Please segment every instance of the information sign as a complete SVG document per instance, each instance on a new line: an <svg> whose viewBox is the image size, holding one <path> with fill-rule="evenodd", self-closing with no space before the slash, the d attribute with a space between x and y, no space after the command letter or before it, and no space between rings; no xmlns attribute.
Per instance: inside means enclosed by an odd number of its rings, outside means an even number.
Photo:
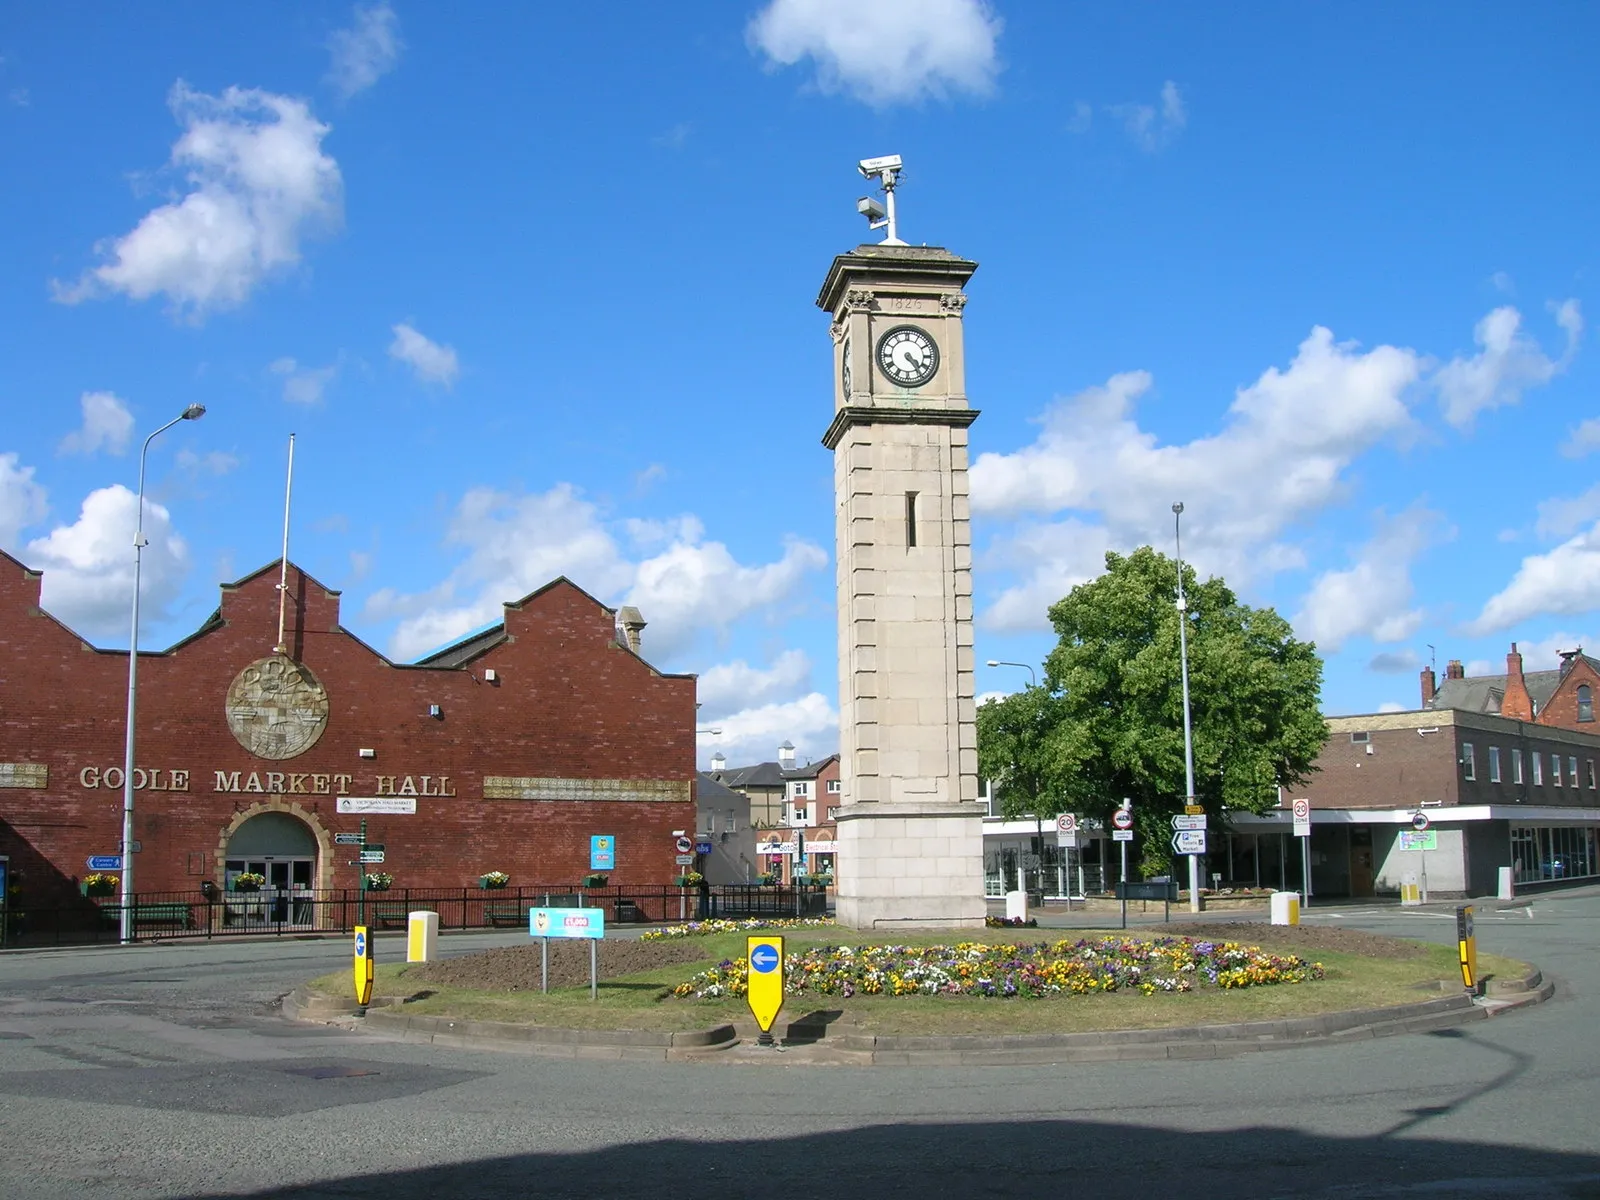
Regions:
<svg viewBox="0 0 1600 1200"><path fill-rule="evenodd" d="M1207 830L1207 818L1203 815L1175 815L1171 817L1171 826L1176 831Z"/></svg>
<svg viewBox="0 0 1600 1200"><path fill-rule="evenodd" d="M1119 828L1112 831L1112 839L1117 842L1131 842L1133 839L1133 830L1125 828Z"/></svg>
<svg viewBox="0 0 1600 1200"><path fill-rule="evenodd" d="M693 864L694 860L694 855L690 854L680 854L675 857L675 864L679 866L689 866Z"/></svg>
<svg viewBox="0 0 1600 1200"><path fill-rule="evenodd" d="M1174 833L1171 842L1174 852L1183 855L1197 855L1206 853L1206 832L1202 830L1182 830Z"/></svg>
<svg viewBox="0 0 1600 1200"><path fill-rule="evenodd" d="M1058 848L1076 849L1079 845L1078 835L1076 831L1071 832L1057 832L1056 839Z"/></svg>
<svg viewBox="0 0 1600 1200"><path fill-rule="evenodd" d="M747 952L748 972L747 995L748 1003L761 1031L763 1041L771 1042L770 1031L782 1007L784 990L784 963L783 952L784 940L782 936L751 935L747 939Z"/></svg>
<svg viewBox="0 0 1600 1200"><path fill-rule="evenodd" d="M1311 820L1309 799L1299 798L1292 801L1293 829L1294 836L1301 837L1309 837L1311 830Z"/></svg>
<svg viewBox="0 0 1600 1200"><path fill-rule="evenodd" d="M363 842L363 836L359 833L347 833L341 832L334 835L334 842L336 845L355 846L360 846Z"/></svg>
<svg viewBox="0 0 1600 1200"><path fill-rule="evenodd" d="M592 835L590 841L590 869L596 871L607 871L615 869L615 855L616 843L614 835Z"/></svg>
<svg viewBox="0 0 1600 1200"><path fill-rule="evenodd" d="M122 869L122 857L118 855L98 855L87 858L87 866L92 871L117 871Z"/></svg>
<svg viewBox="0 0 1600 1200"><path fill-rule="evenodd" d="M354 930L353 965L354 990L357 1004L364 1007L369 1004L372 994L375 971L372 941L367 926L357 925Z"/></svg>
<svg viewBox="0 0 1600 1200"><path fill-rule="evenodd" d="M530 910L529 919L530 936L552 938L601 939L605 934L604 909L587 907L583 908L534 908Z"/></svg>
<svg viewBox="0 0 1600 1200"><path fill-rule="evenodd" d="M1437 831L1432 830L1424 831L1408 831L1402 830L1400 835L1401 849L1407 851L1428 851L1437 850Z"/></svg>
<svg viewBox="0 0 1600 1200"><path fill-rule="evenodd" d="M337 797L336 802L336 811L340 814L351 814L414 815L417 811L417 802L415 797Z"/></svg>
<svg viewBox="0 0 1600 1200"><path fill-rule="evenodd" d="M385 863L385 851L381 848L364 848L359 853L358 865L376 865Z"/></svg>
<svg viewBox="0 0 1600 1200"><path fill-rule="evenodd" d="M709 841L697 841L695 845L695 853L701 855L710 855L713 851L713 844Z"/></svg>
<svg viewBox="0 0 1600 1200"><path fill-rule="evenodd" d="M1201 815L1205 812L1203 805L1195 804L1185 804L1185 815Z"/></svg>

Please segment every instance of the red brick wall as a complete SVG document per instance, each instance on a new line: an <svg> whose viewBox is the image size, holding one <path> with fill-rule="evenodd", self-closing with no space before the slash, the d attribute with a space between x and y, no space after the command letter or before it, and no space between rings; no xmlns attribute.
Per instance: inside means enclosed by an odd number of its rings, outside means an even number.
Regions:
<svg viewBox="0 0 1600 1200"><path fill-rule="evenodd" d="M349 775L349 795L379 795L378 776L428 778L435 792L445 776L455 797L419 797L416 815L369 817L369 839L384 843L397 888L470 886L484 870L506 870L517 884L577 882L587 873L590 834L617 836L616 884L663 882L673 874L672 830L694 827L694 803L484 800L484 775L681 781L689 797L695 762L693 677L663 675L616 643L612 612L563 579L506 609L507 639L461 670L394 665L339 627L339 597L291 566L287 639L292 657L310 669L329 695L329 720L317 744L291 760L254 758L232 735L223 713L228 688L241 668L272 653L279 619L276 568L223 588L220 626L199 633L166 653L140 656L137 763L169 785L173 769L189 770L188 790L137 792L138 890L195 890L202 879L222 880L216 853L224 828L240 813L272 796L216 791L215 772L283 772L282 799L300 805L326 833L357 830L360 817L336 814L334 776ZM0 763L46 763L47 789L0 788L0 848L34 900L73 890L89 855L117 853L121 825L121 790L82 786L80 771L122 767L128 655L96 650L38 609L39 578L0 554ZM358 874L343 846L335 854L334 886L353 886ZM313 794L318 774L329 776L326 795ZM482 682L485 667L497 671L497 683ZM442 720L428 716L431 704L442 706Z"/></svg>
<svg viewBox="0 0 1600 1200"><path fill-rule="evenodd" d="M1574 658L1572 666L1538 716L1538 723L1600 735L1600 721L1580 722L1578 718L1578 688L1580 684L1589 686L1594 704L1600 709L1600 677L1582 656Z"/></svg>
<svg viewBox="0 0 1600 1200"><path fill-rule="evenodd" d="M1318 770L1308 783L1292 790L1285 798L1308 797L1316 808L1393 808L1419 804L1424 800L1454 804L1458 798L1457 748L1454 728L1447 726L1420 736L1415 728L1368 731L1368 744L1352 743L1349 732L1334 732L1317 761Z"/></svg>

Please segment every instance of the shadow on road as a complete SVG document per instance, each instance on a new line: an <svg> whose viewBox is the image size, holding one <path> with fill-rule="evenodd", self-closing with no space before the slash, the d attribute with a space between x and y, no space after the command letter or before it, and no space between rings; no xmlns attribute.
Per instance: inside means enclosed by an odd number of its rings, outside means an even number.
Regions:
<svg viewBox="0 0 1600 1200"><path fill-rule="evenodd" d="M800 1197L1089 1196L1096 1200L1139 1197L1389 1197L1600 1197L1600 1154L1548 1152L1503 1146L1382 1136L1334 1138L1269 1127L1196 1134L1080 1121L1033 1120L996 1123L892 1124L769 1140L643 1142L585 1152L534 1152L421 1169L384 1171L248 1193L263 1200L459 1198L491 1200L611 1196Z"/></svg>

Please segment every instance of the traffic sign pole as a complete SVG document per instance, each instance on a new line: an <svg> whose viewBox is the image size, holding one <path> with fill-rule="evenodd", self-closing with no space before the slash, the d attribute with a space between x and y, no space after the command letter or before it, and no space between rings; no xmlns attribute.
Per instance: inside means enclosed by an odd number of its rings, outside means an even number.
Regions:
<svg viewBox="0 0 1600 1200"><path fill-rule="evenodd" d="M365 927L365 867L359 862L362 855L358 854L358 879L357 924ZM363 817L360 823L361 849L365 850L368 836L367 819Z"/></svg>

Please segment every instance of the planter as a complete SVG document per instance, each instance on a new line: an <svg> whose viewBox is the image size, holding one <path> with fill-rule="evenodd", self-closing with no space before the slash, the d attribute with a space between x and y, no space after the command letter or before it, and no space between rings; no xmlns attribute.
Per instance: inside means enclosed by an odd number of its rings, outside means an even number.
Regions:
<svg viewBox="0 0 1600 1200"><path fill-rule="evenodd" d="M480 887L484 890L500 890L508 887L507 882L482 880L480 879Z"/></svg>
<svg viewBox="0 0 1600 1200"><path fill-rule="evenodd" d="M259 885L252 884L246 885L240 885L236 883L232 890L236 893L247 894L257 893L260 889Z"/></svg>
<svg viewBox="0 0 1600 1200"><path fill-rule="evenodd" d="M582 885L585 888L603 888L607 886L608 881L607 876L601 875L592 875L585 878Z"/></svg>

